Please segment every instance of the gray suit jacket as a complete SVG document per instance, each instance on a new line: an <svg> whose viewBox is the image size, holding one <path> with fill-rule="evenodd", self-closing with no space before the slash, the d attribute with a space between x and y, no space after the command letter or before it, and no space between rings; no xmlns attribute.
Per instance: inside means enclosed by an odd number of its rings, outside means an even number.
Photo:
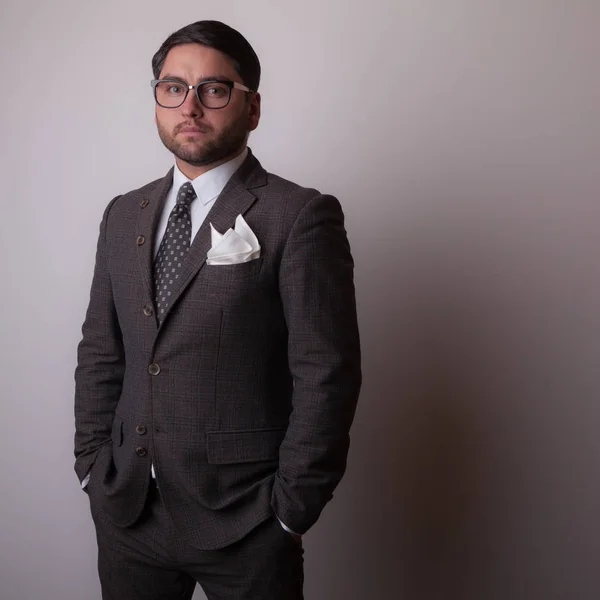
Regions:
<svg viewBox="0 0 600 600"><path fill-rule="evenodd" d="M163 178L113 200L106 209L100 228L94 275L75 376L75 469L81 481L91 468L88 490L93 508L104 511L117 526L133 525L142 511L150 479L150 466L154 464L162 499L183 537L200 549L215 549L236 541L274 513L291 529L301 534L314 524L344 473L352 423L361 382L360 355L353 280L353 264L338 200L267 173L251 153L225 187L191 244L180 286L160 327L155 317L152 269L154 232L172 181L172 171ZM209 222L224 233L241 213L262 245L261 257L248 263L220 266L204 264L211 241Z"/></svg>

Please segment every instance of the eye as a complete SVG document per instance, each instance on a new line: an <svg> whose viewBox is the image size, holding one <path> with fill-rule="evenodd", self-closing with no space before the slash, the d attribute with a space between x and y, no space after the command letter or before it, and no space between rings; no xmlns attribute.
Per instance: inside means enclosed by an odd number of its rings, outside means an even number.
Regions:
<svg viewBox="0 0 600 600"><path fill-rule="evenodd" d="M175 81L162 81L158 83L156 90L158 97L162 98L173 97L180 97L186 94L186 86L182 83Z"/></svg>
<svg viewBox="0 0 600 600"><path fill-rule="evenodd" d="M215 98L220 98L226 96L228 93L228 87L224 85L220 84L216 84L210 83L202 86L202 92L205 96L209 96Z"/></svg>

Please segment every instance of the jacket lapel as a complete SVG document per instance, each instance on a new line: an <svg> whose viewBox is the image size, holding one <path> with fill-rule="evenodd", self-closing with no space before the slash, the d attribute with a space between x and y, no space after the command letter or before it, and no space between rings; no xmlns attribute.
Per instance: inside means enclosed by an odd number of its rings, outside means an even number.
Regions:
<svg viewBox="0 0 600 600"><path fill-rule="evenodd" d="M154 260L154 241L157 225L163 210L167 195L172 185L173 177L173 167L161 181L159 181L155 189L148 194L140 194L139 201L139 211L136 235L145 237L144 243L138 244L137 251L142 276L153 306L155 297L154 288L153 266Z"/></svg>
<svg viewBox="0 0 600 600"><path fill-rule="evenodd" d="M249 190L266 185L267 174L249 149L248 157L228 182L220 195L215 201L195 237L188 253L181 277L180 285L173 290L173 298L161 323L165 323L172 308L195 276L205 264L207 253L211 247L211 236L210 223L214 226L217 231L224 233L235 226L235 221L238 215L244 215L256 200L256 196Z"/></svg>

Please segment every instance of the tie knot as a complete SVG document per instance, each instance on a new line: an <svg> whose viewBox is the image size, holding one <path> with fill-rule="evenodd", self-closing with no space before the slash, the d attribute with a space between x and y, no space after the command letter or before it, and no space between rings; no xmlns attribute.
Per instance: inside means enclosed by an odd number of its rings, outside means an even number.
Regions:
<svg viewBox="0 0 600 600"><path fill-rule="evenodd" d="M183 204L189 207L192 201L196 198L196 194L194 188L190 182L185 182L180 188L178 192L177 197L176 204Z"/></svg>

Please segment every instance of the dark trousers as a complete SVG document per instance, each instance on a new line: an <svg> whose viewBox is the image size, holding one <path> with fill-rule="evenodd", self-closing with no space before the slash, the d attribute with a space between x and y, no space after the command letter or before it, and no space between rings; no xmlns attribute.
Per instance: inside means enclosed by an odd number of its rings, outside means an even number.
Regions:
<svg viewBox="0 0 600 600"><path fill-rule="evenodd" d="M241 540L222 549L206 551L196 549L180 541L176 531L164 507L156 486L152 485L142 517L133 527L118 528L110 522L103 511L92 508L98 543L98 564L103 600L191 600L196 583L200 585L209 600L303 600L303 550L301 544L282 528L275 516L262 523Z"/></svg>

